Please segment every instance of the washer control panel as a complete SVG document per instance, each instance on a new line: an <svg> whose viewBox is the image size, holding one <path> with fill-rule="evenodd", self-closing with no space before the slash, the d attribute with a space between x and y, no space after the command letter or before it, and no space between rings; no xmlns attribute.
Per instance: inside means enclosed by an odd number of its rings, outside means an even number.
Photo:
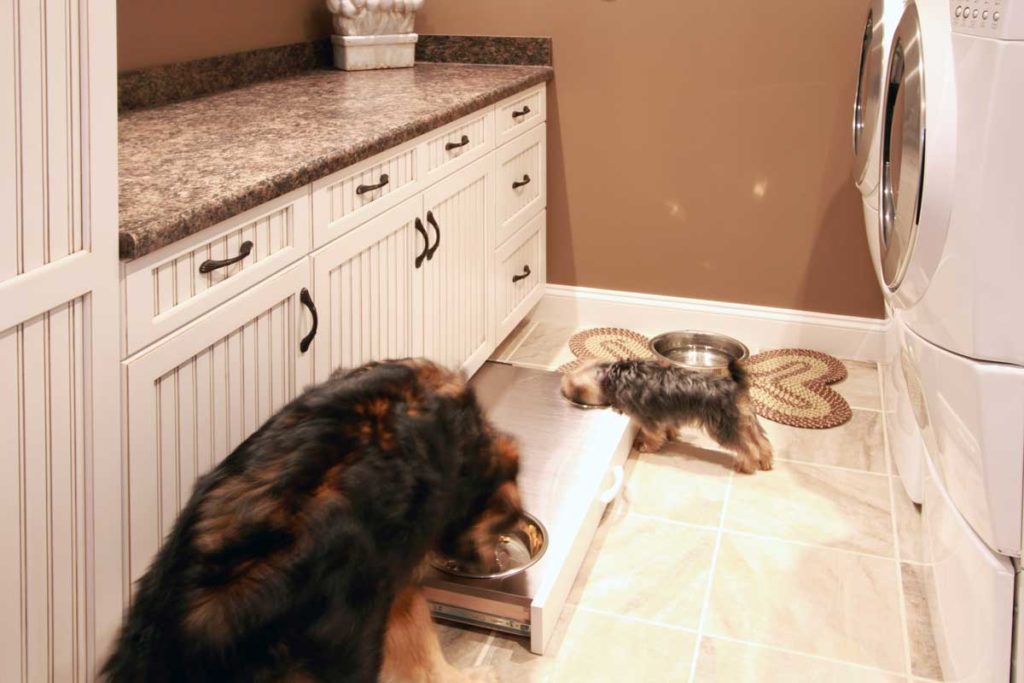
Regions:
<svg viewBox="0 0 1024 683"><path fill-rule="evenodd" d="M1024 40L1024 8L1024 0L950 0L950 12L953 32L1007 40Z"/></svg>

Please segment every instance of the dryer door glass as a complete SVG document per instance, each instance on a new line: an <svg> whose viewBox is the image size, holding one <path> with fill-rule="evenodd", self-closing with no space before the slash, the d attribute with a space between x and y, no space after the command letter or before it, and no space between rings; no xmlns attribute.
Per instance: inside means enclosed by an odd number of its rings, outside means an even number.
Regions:
<svg viewBox="0 0 1024 683"><path fill-rule="evenodd" d="M891 292L898 289L905 274L916 239L924 177L925 133L925 113L923 83L923 66L920 25L916 5L909 4L894 35L885 83L886 89L883 120L882 175L882 207L880 245L883 277Z"/></svg>
<svg viewBox="0 0 1024 683"><path fill-rule="evenodd" d="M859 186L864 181L869 170L868 166L871 162L871 147L874 142L879 112L882 82L882 45L884 35L880 0L875 0L867 15L862 42L856 96L854 104L852 137L855 157L854 176Z"/></svg>

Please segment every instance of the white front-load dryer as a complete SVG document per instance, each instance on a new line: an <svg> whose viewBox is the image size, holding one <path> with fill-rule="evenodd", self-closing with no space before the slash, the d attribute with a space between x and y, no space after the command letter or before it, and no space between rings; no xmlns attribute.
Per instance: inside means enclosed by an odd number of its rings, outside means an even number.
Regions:
<svg viewBox="0 0 1024 683"><path fill-rule="evenodd" d="M852 143L854 155L853 175L857 188L861 192L869 252L880 283L879 258L879 192L882 102L884 77L891 37L907 0L872 0L866 14L859 63L856 93L853 108ZM888 290L883 287L883 293L888 294Z"/></svg>
<svg viewBox="0 0 1024 683"><path fill-rule="evenodd" d="M894 37L882 123L882 228L880 236L880 266L895 307L904 310L906 325L936 345L958 354L977 359L1024 365L1024 310L1019 301L1024 288L1024 194L1021 190L1021 162L1024 152L1024 0L919 0L909 5Z"/></svg>

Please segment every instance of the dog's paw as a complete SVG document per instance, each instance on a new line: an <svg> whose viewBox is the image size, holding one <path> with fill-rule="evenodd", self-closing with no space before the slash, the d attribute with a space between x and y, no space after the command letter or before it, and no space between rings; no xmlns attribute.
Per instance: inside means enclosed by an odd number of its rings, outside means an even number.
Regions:
<svg viewBox="0 0 1024 683"><path fill-rule="evenodd" d="M752 474L757 470L754 462L741 458L737 458L734 464L735 471L744 474Z"/></svg>

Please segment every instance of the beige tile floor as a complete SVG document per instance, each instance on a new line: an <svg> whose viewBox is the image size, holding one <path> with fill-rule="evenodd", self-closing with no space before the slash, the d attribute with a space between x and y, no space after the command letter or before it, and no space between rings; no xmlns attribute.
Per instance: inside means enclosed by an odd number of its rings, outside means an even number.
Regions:
<svg viewBox="0 0 1024 683"><path fill-rule="evenodd" d="M625 495L609 508L575 585L548 655L532 656L523 640L497 633L441 625L443 645L451 661L461 667L487 666L504 682L686 681L701 682L915 682L942 680L924 590L928 577L921 550L919 512L890 473L884 438L878 369L870 363L850 362L848 379L835 387L850 403L855 416L848 424L828 431L801 430L764 421L779 458L775 470L746 477L732 472L731 457L700 433L686 433L659 454L631 454ZM573 358L564 342L576 329L527 321L496 351L495 359L531 367L553 369Z"/></svg>

